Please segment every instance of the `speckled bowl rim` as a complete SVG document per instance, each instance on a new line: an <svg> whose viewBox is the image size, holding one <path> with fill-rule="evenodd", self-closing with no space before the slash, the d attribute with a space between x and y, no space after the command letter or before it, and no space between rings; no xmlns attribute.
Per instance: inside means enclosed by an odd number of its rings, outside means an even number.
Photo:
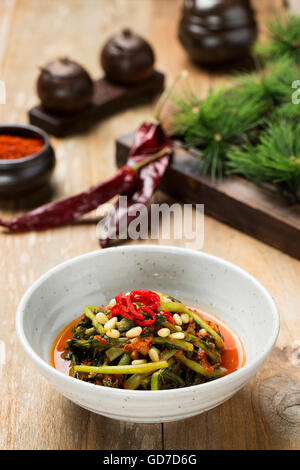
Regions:
<svg viewBox="0 0 300 470"><path fill-rule="evenodd" d="M11 124L0 124L0 136L4 133L1 131L5 128L18 131L18 129L31 131L36 134L38 134L44 143L43 147L37 152L26 157L17 159L0 159L0 169L9 168L17 168L25 163L31 163L40 157L51 148L50 140L48 135L45 131L40 128L36 126L24 124ZM11 134L8 130L6 134Z"/></svg>
<svg viewBox="0 0 300 470"><path fill-rule="evenodd" d="M48 271L38 278L26 292L21 300L17 310L16 319L16 329L18 338L24 350L29 357L35 364L60 380L64 380L66 385L73 383L87 392L90 390L94 391L98 390L100 394L108 394L116 397L121 395L126 396L150 398L154 392L157 397L163 393L164 397L170 395L186 393L201 389L208 392L213 389L217 389L244 377L247 382L251 376L252 371L256 369L259 364L263 362L271 351L278 337L280 326L280 318L278 309L273 298L266 288L254 277L241 268L223 259L213 255L186 248L182 248L164 245L163 246L157 245L146 244L144 245L134 245L119 247L114 247L87 253L61 263ZM107 253L119 251L120 253L124 251L143 252L150 252L154 250L157 252L175 254L187 254L213 260L251 280L264 294L270 303L270 311L272 311L274 321L274 325L271 336L265 346L265 350L248 364L247 363L240 369L230 374L216 380L202 384L170 390L159 390L155 391L147 390L138 390L118 389L101 386L81 381L65 374L56 369L39 356L33 349L26 337L23 327L23 317L26 305L33 292L49 277L67 266L71 266L81 260L87 259Z"/></svg>

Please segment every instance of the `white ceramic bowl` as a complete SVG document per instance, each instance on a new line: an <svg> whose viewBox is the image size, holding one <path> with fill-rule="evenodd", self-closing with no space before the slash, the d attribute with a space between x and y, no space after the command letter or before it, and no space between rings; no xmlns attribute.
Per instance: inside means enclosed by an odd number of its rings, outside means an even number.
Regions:
<svg viewBox="0 0 300 470"><path fill-rule="evenodd" d="M57 390L77 404L94 412L111 418L135 422L153 423L177 420L193 416L215 407L231 397L254 375L261 366L275 343L279 329L279 315L273 299L264 287L253 277L238 267L214 256L190 250L172 247L151 245L112 248L86 254L61 264L48 272L35 282L24 296L18 308L16 322L18 337L25 351L40 371ZM136 391L114 389L86 383L63 374L49 364L50 349L58 333L70 322L82 313L83 307L88 304L102 305L106 303L120 291L126 292L136 288L145 288L165 292L192 305L201 307L215 313L234 329L242 341L246 352L246 365L238 371L215 381L195 386L172 390L152 391Z"/></svg>

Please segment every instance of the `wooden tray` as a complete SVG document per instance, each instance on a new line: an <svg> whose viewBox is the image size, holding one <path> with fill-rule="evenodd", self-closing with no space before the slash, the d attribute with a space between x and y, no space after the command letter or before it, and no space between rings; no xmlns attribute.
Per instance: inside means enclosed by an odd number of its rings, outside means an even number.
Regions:
<svg viewBox="0 0 300 470"><path fill-rule="evenodd" d="M272 187L258 187L241 177L233 177L227 178L220 182L213 182L209 177L199 174L199 164L197 158L181 148L179 143L176 143L173 159L160 188L174 198L186 203L205 204L205 213L246 233L296 258L300 259L300 205L290 206L280 194ZM116 145L116 160L118 166L122 166L126 161L133 138L133 134L128 134L118 139Z"/></svg>
<svg viewBox="0 0 300 470"><path fill-rule="evenodd" d="M138 103L146 101L152 98L154 94L161 92L164 87L164 76L162 73L155 71L152 77L138 85L127 87L111 83L106 78L102 78L94 82L94 95L91 104L82 111L69 115L63 115L47 111L40 105L33 108L29 111L29 117L30 123L43 129L50 134L58 137L62 137L79 132L84 132L97 121L115 112L125 109Z"/></svg>

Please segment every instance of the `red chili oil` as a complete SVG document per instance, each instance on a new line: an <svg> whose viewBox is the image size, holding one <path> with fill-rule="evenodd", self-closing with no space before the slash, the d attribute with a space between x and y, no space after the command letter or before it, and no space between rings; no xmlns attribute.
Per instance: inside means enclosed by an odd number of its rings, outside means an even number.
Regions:
<svg viewBox="0 0 300 470"><path fill-rule="evenodd" d="M13 135L1 134L0 137L0 160L15 160L28 157L38 152L43 148L44 144L43 140L38 138L33 138L17 136Z"/></svg>
<svg viewBox="0 0 300 470"><path fill-rule="evenodd" d="M225 367L228 371L228 375L244 366L246 359L245 352L241 341L234 331L230 328L220 319L206 312L203 312L198 310L200 315L204 320L213 322L217 324L224 339L224 348L221 354L222 358L222 367ZM50 357L50 362L53 367L70 376L70 371L69 362L63 359L64 349L67 345L66 341L72 338L72 329L78 324L81 317L79 317L63 329L59 334L55 340L52 347Z"/></svg>

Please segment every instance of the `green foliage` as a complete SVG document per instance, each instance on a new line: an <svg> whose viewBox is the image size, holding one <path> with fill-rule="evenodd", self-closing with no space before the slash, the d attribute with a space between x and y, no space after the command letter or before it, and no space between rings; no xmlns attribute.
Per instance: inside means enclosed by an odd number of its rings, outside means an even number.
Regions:
<svg viewBox="0 0 300 470"><path fill-rule="evenodd" d="M296 125L300 122L300 104L294 104L290 101L282 105L283 106L275 107L272 112L271 110L270 117L270 122L277 123L283 121Z"/></svg>
<svg viewBox="0 0 300 470"><path fill-rule="evenodd" d="M300 182L300 125L295 125L292 123L283 120L277 123L269 125L268 129L261 133L259 137L258 145L246 144L240 148L236 147L230 150L227 155L227 174L240 174L257 184L266 183L271 183L279 186L293 198L294 202L299 200Z"/></svg>
<svg viewBox="0 0 300 470"><path fill-rule="evenodd" d="M213 178L227 174L237 173L258 184L269 183L279 186L290 200L299 201L300 182L300 105L292 104L292 95L295 90L292 86L293 81L300 79L300 18L289 16L285 22L277 19L270 26L271 41L264 47L268 57L273 59L263 70L235 77L235 86L228 89L212 89L203 101L190 91L173 99L176 109L173 118L175 133L182 138L184 145L198 149L201 163L200 171L207 173Z"/></svg>
<svg viewBox="0 0 300 470"><path fill-rule="evenodd" d="M270 41L266 44L257 44L255 51L267 59L272 60L277 60L286 57L290 58L295 63L300 64L300 17L298 16L289 15L285 19L277 18L273 19L273 21L269 23L269 35Z"/></svg>
<svg viewBox="0 0 300 470"><path fill-rule="evenodd" d="M227 151L231 145L242 141L244 133L251 130L261 122L262 110L262 106L258 100L254 97L244 100L241 95L237 95L233 98L228 92L221 90L215 91L211 90L206 100L202 102L194 95L190 94L189 99L181 98L177 98L175 101L177 108L174 118L175 133L183 138L186 145L201 149L201 159L203 163L203 172L210 172L212 178L222 175L224 171Z"/></svg>
<svg viewBox="0 0 300 470"><path fill-rule="evenodd" d="M294 80L300 78L300 68L294 64L288 58L284 58L275 64L273 64L266 70L261 71L260 73L244 74L236 79L236 87L232 93L240 96L245 101L256 98L260 103L264 112L276 105L291 101L291 95L294 90L290 87Z"/></svg>

